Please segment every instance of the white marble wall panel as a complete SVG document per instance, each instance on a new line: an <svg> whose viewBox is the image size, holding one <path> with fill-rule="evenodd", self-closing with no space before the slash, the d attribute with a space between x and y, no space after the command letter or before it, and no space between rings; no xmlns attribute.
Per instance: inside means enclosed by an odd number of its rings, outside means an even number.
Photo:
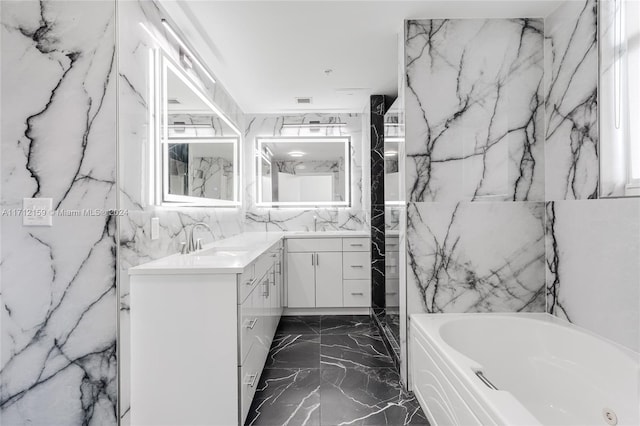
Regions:
<svg viewBox="0 0 640 426"><path fill-rule="evenodd" d="M0 71L2 75L1 122L1 209L21 208L24 197L49 197L59 216L53 216L53 227L24 227L20 216L8 212L0 220L0 242L2 249L0 276L2 299L0 370L0 423L4 425L116 425L117 419L116 306L116 240L115 217L104 211L116 207L116 178L115 1L2 2L0 9L1 22Z"/></svg>
<svg viewBox="0 0 640 426"><path fill-rule="evenodd" d="M640 353L640 254L640 199L624 199L547 202L546 249L547 312L589 329Z"/></svg>
<svg viewBox="0 0 640 426"><path fill-rule="evenodd" d="M546 119L545 142L545 164L546 200L583 199L598 197L598 91L597 5L595 0L585 1L566 1L552 14L545 19L545 111Z"/></svg>
<svg viewBox="0 0 640 426"><path fill-rule="evenodd" d="M544 202L487 203L460 202L456 203L411 203L408 208L407 231L408 268L407 273L407 308L410 313L419 312L441 313L460 312L545 312L544 273Z"/></svg>
<svg viewBox="0 0 640 426"><path fill-rule="evenodd" d="M410 202L490 199L495 200L544 201L543 104L543 23L541 19L453 19L407 21L405 54L406 72L406 103L407 197Z"/></svg>
<svg viewBox="0 0 640 426"><path fill-rule="evenodd" d="M368 180L369 168L363 166L364 151L368 149L367 143L363 140L362 121L360 114L331 114L309 113L278 116L274 115L255 115L246 117L247 126L245 131L244 154L245 163L244 182L245 191L244 195L247 208L245 221L246 230L254 231L271 230L313 230L314 216L317 217L318 230L367 230L369 221L366 212L367 207L363 205L363 180ZM268 209L255 206L256 195L255 178L255 138L262 136L351 136L351 208L288 209ZM283 127L283 124L295 124L308 123L312 121L319 121L323 123L339 122L347 124L342 127L322 127L320 132L312 132L307 128Z"/></svg>

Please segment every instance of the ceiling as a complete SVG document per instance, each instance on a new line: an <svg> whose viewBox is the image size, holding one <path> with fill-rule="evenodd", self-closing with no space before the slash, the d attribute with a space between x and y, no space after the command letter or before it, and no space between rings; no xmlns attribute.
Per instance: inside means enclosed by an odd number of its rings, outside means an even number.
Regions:
<svg viewBox="0 0 640 426"><path fill-rule="evenodd" d="M397 95L398 40L405 19L489 17L545 17L562 2L539 0L481 1L429 1L310 1L248 1L160 0L163 7L203 60L227 89L245 113L357 112L362 112L371 94ZM295 97L312 97L311 105L297 105Z"/></svg>

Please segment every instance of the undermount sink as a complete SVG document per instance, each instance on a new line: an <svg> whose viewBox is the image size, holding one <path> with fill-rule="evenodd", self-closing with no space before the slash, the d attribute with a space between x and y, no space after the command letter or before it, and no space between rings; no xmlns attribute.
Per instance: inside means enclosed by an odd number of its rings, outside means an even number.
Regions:
<svg viewBox="0 0 640 426"><path fill-rule="evenodd" d="M250 252L245 248L223 247L215 247L207 249L200 250L190 254L196 256L223 256L234 257L243 256Z"/></svg>

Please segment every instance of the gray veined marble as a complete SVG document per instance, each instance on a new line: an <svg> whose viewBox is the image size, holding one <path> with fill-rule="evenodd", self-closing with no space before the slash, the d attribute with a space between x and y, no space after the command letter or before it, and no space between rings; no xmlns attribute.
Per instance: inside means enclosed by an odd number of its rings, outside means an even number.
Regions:
<svg viewBox="0 0 640 426"><path fill-rule="evenodd" d="M482 199L524 201L544 201L543 106L543 23L541 19L453 19L408 21L406 29L406 102L407 199L412 202L474 200Z"/></svg>
<svg viewBox="0 0 640 426"><path fill-rule="evenodd" d="M546 203L546 276L547 312L602 335L635 351L640 350L640 309L638 303L640 299L640 267L638 260L640 253L640 199L571 200L550 202Z"/></svg>
<svg viewBox="0 0 640 426"><path fill-rule="evenodd" d="M544 275L544 202L488 203L461 202L457 203L421 203L411 204L408 211L407 256L408 260L407 283L407 312L505 312L528 311L544 312L545 306Z"/></svg>
<svg viewBox="0 0 640 426"><path fill-rule="evenodd" d="M53 216L53 227L22 227L22 217L3 216L0 221L1 281L0 423L8 425L40 424L45 425L97 424L114 426L117 421L116 305L116 219L104 213L94 216ZM2 136L2 208L20 208L23 197L52 197L54 209L60 212L81 209L115 209L116 150L115 33L115 2L42 1L38 2L2 2L1 12Z"/></svg>
<svg viewBox="0 0 640 426"><path fill-rule="evenodd" d="M545 19L545 68L546 92L545 106L546 122L545 145L546 180L546 200L555 200L597 198L598 194L599 167L598 156L598 91L597 5L595 0L586 0L577 2L567 1L551 15Z"/></svg>

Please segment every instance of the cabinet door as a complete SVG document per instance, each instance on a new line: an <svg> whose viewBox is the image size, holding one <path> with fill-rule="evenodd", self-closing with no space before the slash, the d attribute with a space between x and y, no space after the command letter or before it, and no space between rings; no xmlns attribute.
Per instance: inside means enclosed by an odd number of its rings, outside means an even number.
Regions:
<svg viewBox="0 0 640 426"><path fill-rule="evenodd" d="M315 291L316 307L343 307L343 299L342 252L321 252L316 254L316 284Z"/></svg>
<svg viewBox="0 0 640 426"><path fill-rule="evenodd" d="M315 253L288 253L287 258L287 281L288 307L298 308L315 307L315 274L314 259Z"/></svg>

